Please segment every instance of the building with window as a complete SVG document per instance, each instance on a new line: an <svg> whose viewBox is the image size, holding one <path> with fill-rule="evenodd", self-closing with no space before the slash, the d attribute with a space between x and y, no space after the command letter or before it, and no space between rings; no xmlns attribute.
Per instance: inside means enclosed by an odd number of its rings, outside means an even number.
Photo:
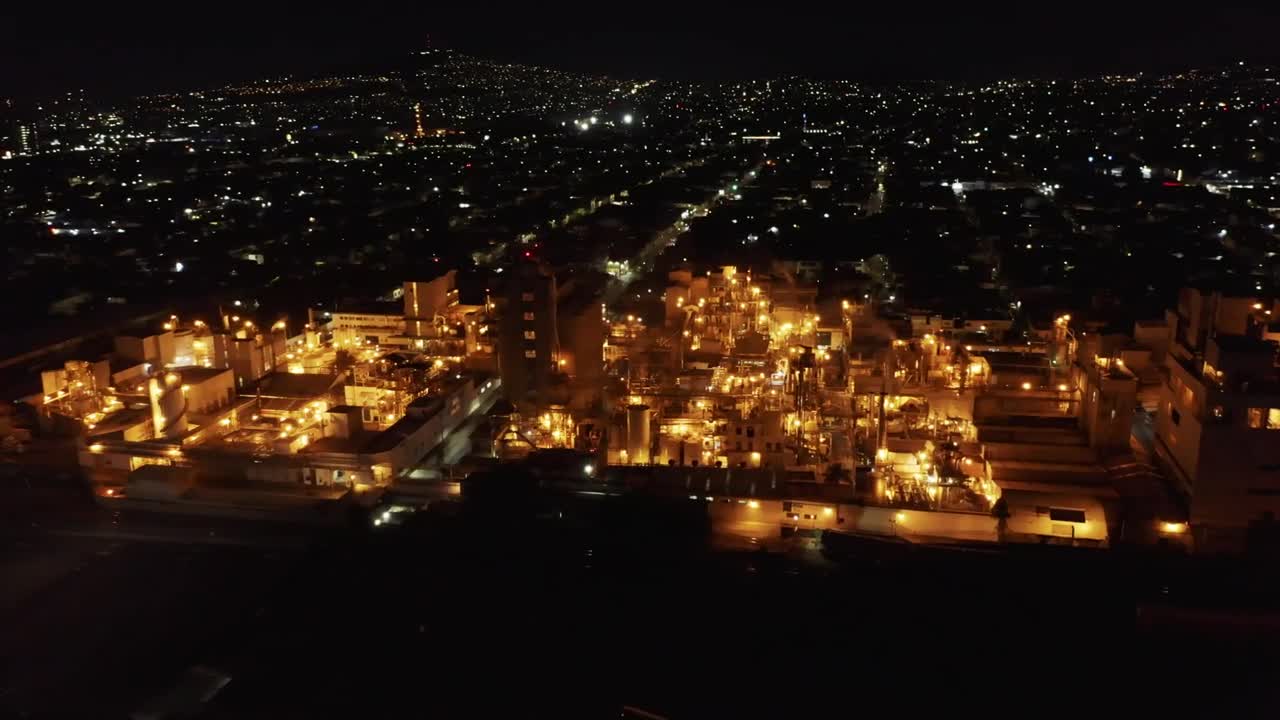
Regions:
<svg viewBox="0 0 1280 720"><path fill-rule="evenodd" d="M1277 366L1277 331L1270 318L1279 308L1273 300L1184 290L1177 311L1170 313L1171 344L1166 362L1168 373L1160 398L1154 442L1158 458L1188 499L1191 524L1199 544L1206 547L1240 545L1251 525L1280 514L1280 370Z"/></svg>
<svg viewBox="0 0 1280 720"><path fill-rule="evenodd" d="M513 404L527 408L544 404L555 373L559 347L557 333L557 288L555 275L533 263L523 263L514 269L505 285L499 323L499 367L506 396Z"/></svg>

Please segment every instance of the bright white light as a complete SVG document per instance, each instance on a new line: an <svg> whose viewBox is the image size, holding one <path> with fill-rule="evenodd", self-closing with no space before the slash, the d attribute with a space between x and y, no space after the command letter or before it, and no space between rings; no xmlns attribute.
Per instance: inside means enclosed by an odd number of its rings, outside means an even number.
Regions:
<svg viewBox="0 0 1280 720"><path fill-rule="evenodd" d="M597 124L598 120L599 119L595 116L591 116L590 119L590 124L593 125Z"/></svg>
<svg viewBox="0 0 1280 720"><path fill-rule="evenodd" d="M183 272L185 265L180 261L175 263L174 268L174 272Z"/></svg>
<svg viewBox="0 0 1280 720"><path fill-rule="evenodd" d="M584 467L584 474L588 476L593 476L595 469L592 464L585 464Z"/></svg>
<svg viewBox="0 0 1280 720"><path fill-rule="evenodd" d="M632 114L628 113L623 115L622 120L623 123L628 125L633 123L633 118Z"/></svg>

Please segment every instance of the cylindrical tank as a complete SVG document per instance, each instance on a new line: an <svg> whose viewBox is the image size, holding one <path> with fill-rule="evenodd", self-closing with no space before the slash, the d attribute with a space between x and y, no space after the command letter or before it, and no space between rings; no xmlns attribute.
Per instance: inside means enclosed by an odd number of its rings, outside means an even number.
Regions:
<svg viewBox="0 0 1280 720"><path fill-rule="evenodd" d="M156 438L172 438L185 434L187 429L186 404L180 376L174 372L150 378L150 400L154 429Z"/></svg>
<svg viewBox="0 0 1280 720"><path fill-rule="evenodd" d="M647 405L640 404L628 405L627 418L627 451L631 464L648 464L650 460L650 424L649 409Z"/></svg>

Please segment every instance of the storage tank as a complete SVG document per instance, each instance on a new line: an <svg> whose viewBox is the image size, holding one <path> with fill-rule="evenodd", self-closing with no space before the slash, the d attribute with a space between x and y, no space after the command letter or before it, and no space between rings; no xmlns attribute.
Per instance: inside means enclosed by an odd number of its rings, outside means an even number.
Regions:
<svg viewBox="0 0 1280 720"><path fill-rule="evenodd" d="M628 405L627 420L627 450L630 462L634 464L650 464L650 424L649 409L647 405L639 404Z"/></svg>
<svg viewBox="0 0 1280 720"><path fill-rule="evenodd" d="M165 375L152 377L150 381L150 400L153 424L156 438L172 438L185 434L187 429L186 404L180 376L174 372Z"/></svg>

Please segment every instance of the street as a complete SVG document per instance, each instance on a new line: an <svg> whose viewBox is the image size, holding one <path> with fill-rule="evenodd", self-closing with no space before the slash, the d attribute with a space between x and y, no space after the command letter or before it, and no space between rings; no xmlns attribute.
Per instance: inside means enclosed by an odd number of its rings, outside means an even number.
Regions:
<svg viewBox="0 0 1280 720"><path fill-rule="evenodd" d="M603 301L606 306L611 306L625 294L633 281L648 268L651 263L687 229L687 219L706 215L713 211L714 207L726 194L719 192L710 195L695 208L690 210L669 226L656 233L651 241L640 250L630 264L632 271L628 277L618 279L611 283L604 293ZM738 182L744 183L761 170L763 163L754 166L741 177Z"/></svg>

